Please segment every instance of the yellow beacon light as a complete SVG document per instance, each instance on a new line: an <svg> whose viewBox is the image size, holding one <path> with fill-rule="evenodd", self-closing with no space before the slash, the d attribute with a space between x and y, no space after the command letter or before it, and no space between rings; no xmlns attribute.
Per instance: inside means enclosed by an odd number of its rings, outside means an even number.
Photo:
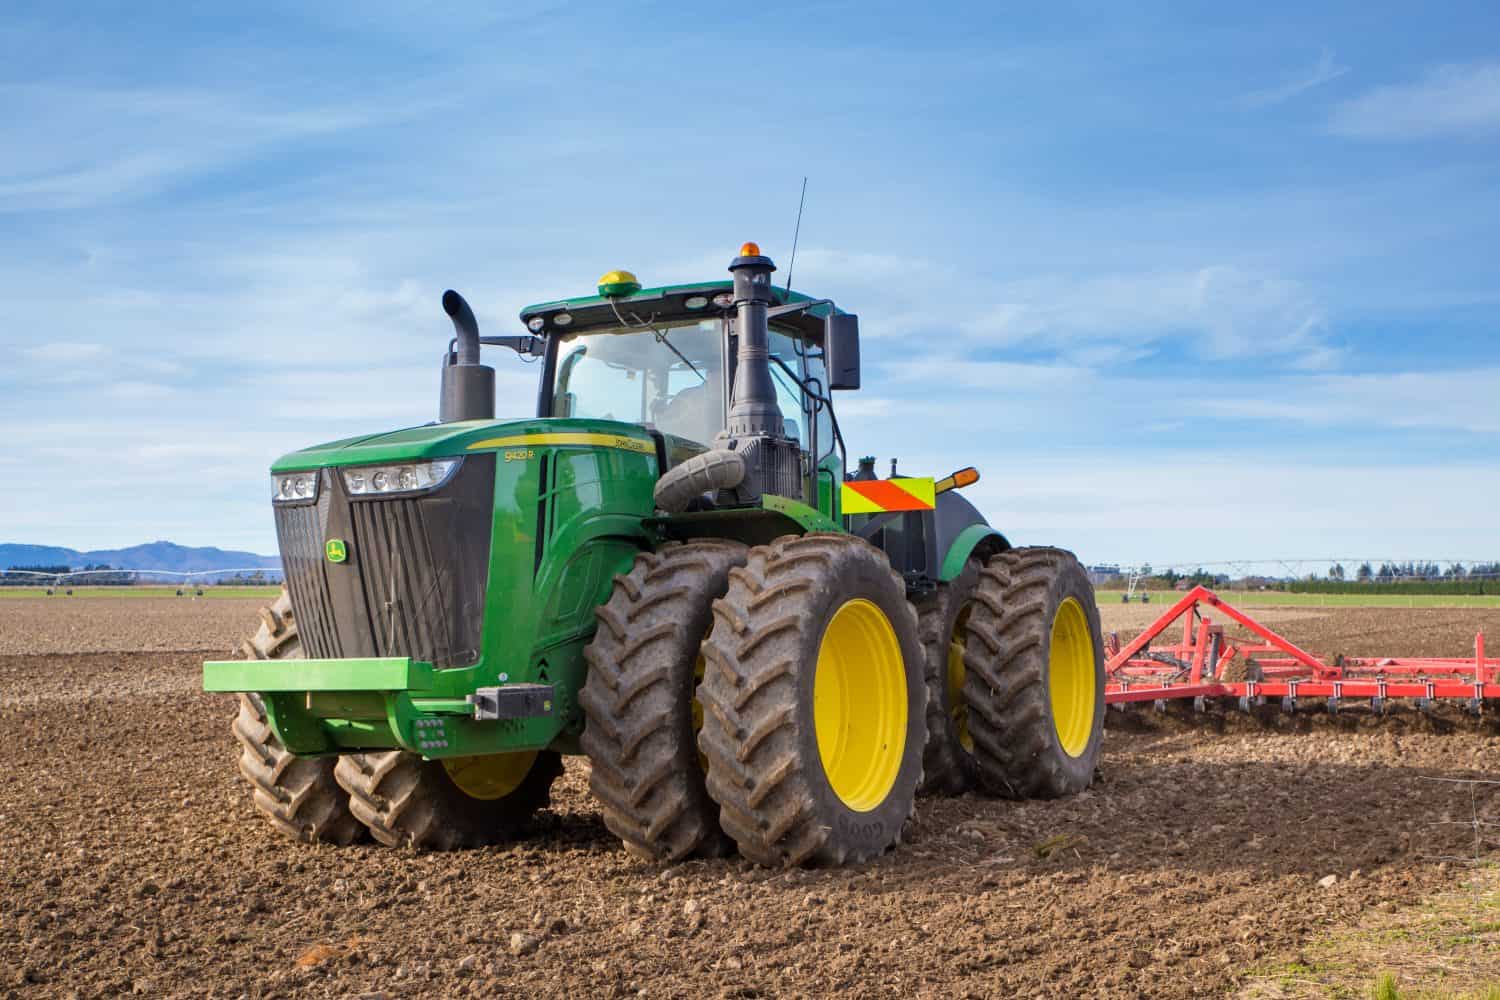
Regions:
<svg viewBox="0 0 1500 1000"><path fill-rule="evenodd" d="M598 284L598 295L606 297L618 297L631 295L641 290L641 284L633 273L623 270L613 270L600 277Z"/></svg>
<svg viewBox="0 0 1500 1000"><path fill-rule="evenodd" d="M761 256L761 250L757 243L752 241L742 244L738 256L745 257Z"/></svg>

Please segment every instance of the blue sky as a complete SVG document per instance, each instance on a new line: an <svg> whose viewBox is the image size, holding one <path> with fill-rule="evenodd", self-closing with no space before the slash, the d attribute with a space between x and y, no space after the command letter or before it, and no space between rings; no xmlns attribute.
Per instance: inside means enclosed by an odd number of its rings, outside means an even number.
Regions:
<svg viewBox="0 0 1500 1000"><path fill-rule="evenodd" d="M176 5L5 5L0 35L0 416L8 430L0 540L102 547L158 539L274 551L265 470L276 454L314 441L433 419L446 287L464 290L487 333L513 331L521 304L588 291L603 270L627 266L649 283L717 278L740 241L754 238L785 267L802 176L810 178L795 283L861 314L867 388L839 400L852 451L898 456L906 473L979 465L976 500L1016 542L1065 544L1092 560L1165 563L1265 557L1494 558L1500 475L1500 254L1500 19L1491 5L1177 5L915 6L864 2L742 6L510 3L408 13L406 4L312 5L269 2L185 17ZM535 371L498 355L503 412L526 411Z"/></svg>

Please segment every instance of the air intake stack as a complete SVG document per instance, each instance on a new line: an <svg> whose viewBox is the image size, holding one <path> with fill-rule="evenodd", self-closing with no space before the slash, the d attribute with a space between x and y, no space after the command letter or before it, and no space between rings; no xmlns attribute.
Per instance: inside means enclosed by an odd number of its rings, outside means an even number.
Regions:
<svg viewBox="0 0 1500 1000"><path fill-rule="evenodd" d="M770 370L768 308L774 303L771 276L776 269L771 259L760 254L759 246L748 242L730 264L736 313L735 330L737 337L736 367L726 431L715 443L718 447L737 452L745 460L746 479L733 491L740 502L752 502L766 493L800 499L804 496L800 446L787 437Z"/></svg>
<svg viewBox="0 0 1500 1000"><path fill-rule="evenodd" d="M445 354L441 377L439 421L444 423L471 420L493 419L495 412L495 374L493 368L480 364L480 339L476 320L472 310L461 294L450 289L442 296L442 307L451 320L455 329L454 347Z"/></svg>

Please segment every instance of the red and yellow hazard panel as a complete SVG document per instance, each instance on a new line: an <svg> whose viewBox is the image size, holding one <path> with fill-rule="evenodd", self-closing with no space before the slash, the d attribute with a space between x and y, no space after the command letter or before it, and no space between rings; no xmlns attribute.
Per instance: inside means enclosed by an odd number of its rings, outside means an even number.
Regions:
<svg viewBox="0 0 1500 1000"><path fill-rule="evenodd" d="M842 486L841 497L842 513L846 515L929 510L935 508L935 486L933 478L896 478L898 479L846 481Z"/></svg>

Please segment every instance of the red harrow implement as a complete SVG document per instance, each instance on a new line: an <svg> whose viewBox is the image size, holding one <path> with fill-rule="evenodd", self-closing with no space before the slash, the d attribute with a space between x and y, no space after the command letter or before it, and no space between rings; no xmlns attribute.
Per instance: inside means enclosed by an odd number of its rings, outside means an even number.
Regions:
<svg viewBox="0 0 1500 1000"><path fill-rule="evenodd" d="M1295 712L1299 698L1325 699L1328 711L1335 714L1347 699L1367 699L1374 714L1383 714L1391 699L1414 699L1417 708L1426 711L1439 699L1461 701L1470 712L1481 714L1486 699L1500 699L1500 659L1485 656L1483 633L1476 636L1473 656L1466 658L1340 657L1329 663L1304 650L1203 587L1197 585L1132 641L1122 646L1113 632L1106 639L1106 702L1112 704L1155 702L1161 707L1171 699L1193 699L1196 708L1203 709L1209 699L1236 698L1244 711L1278 697L1284 711ZM1212 609L1251 632L1257 641L1232 640L1204 611ZM1183 624L1179 641L1153 646L1180 618Z"/></svg>

